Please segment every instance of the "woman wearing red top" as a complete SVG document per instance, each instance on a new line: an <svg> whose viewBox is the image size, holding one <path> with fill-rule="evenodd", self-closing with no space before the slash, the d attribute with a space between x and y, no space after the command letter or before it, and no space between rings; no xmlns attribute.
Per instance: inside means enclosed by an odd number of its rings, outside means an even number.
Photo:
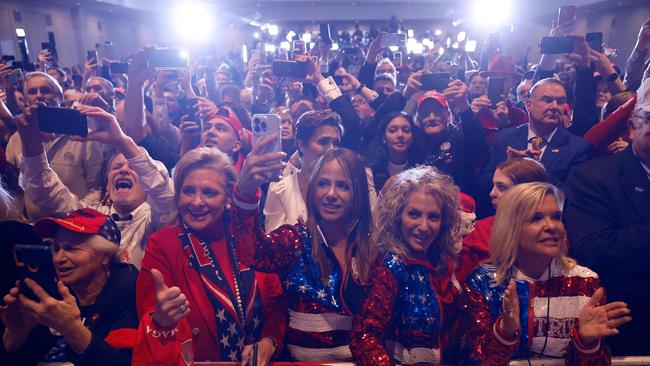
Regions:
<svg viewBox="0 0 650 366"><path fill-rule="evenodd" d="M239 361L249 359L253 343L257 345L258 364L265 365L281 347L285 326L285 319L282 289L277 276L256 272L239 262L238 254L231 241L228 205L231 199L236 173L227 156L214 148L197 148L185 154L177 164L174 177L178 210L178 223L156 232L149 238L137 283L137 308L141 321L133 359L133 365L181 365L196 361Z"/></svg>
<svg viewBox="0 0 650 366"><path fill-rule="evenodd" d="M496 210L500 198L507 190L518 184L533 182L551 182L542 164L535 160L528 158L514 158L516 159L507 160L499 164L496 169L492 180L493 187L490 193L491 202ZM492 231L495 216L490 216L479 220L475 223L474 228L463 240L463 251L471 253L480 253L482 258L487 259L485 254L489 252L488 245ZM462 282L465 278L458 278Z"/></svg>

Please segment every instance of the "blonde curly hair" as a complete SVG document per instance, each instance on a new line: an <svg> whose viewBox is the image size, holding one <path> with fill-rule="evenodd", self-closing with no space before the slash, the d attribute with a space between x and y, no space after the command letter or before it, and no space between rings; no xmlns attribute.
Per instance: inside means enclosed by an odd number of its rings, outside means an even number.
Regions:
<svg viewBox="0 0 650 366"><path fill-rule="evenodd" d="M407 257L409 250L401 235L401 215L406 205L409 196L414 192L419 191L432 196L439 202L441 210L441 227L434 243L429 247L428 259L438 272L443 272L447 270L449 262L455 260L456 254L454 248L456 234L460 226L460 214L458 200L459 190L450 177L429 166L421 166L401 172L387 181L378 200L375 229L372 234L372 240L381 250L399 255L403 258Z"/></svg>

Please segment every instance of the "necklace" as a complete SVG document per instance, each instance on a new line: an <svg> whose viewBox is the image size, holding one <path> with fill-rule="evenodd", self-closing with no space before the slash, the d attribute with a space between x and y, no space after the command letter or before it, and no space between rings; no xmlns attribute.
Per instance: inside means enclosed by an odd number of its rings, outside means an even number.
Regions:
<svg viewBox="0 0 650 366"><path fill-rule="evenodd" d="M235 298L237 306L238 316L243 329L245 330L246 327L245 324L246 319L244 309L242 298L240 291L241 285L241 274L239 266L240 262L239 261L230 235L229 226L229 220L224 220L226 239L227 247L231 261L231 265L233 269L233 278Z"/></svg>

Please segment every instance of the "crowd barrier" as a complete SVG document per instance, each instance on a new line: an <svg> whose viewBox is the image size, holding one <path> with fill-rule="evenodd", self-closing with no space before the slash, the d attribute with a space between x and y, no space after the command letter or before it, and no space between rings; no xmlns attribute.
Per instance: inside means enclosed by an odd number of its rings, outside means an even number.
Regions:
<svg viewBox="0 0 650 366"><path fill-rule="evenodd" d="M564 359L531 359L529 360L514 360L509 363L509 366L564 366L565 364ZM650 356L629 356L627 357L616 357L612 358L612 366L635 366L650 365ZM269 366L355 366L355 363L349 362L332 362L328 363L310 362L272 362ZM194 365L211 366L239 366L241 363L217 362L195 362Z"/></svg>

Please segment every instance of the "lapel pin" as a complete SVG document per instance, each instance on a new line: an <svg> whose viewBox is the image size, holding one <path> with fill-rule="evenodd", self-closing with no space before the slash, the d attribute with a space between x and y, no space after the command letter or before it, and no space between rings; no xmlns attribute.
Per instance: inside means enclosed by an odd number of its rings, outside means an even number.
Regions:
<svg viewBox="0 0 650 366"><path fill-rule="evenodd" d="M554 149L552 149L551 152L554 153L559 153L560 150L556 148Z"/></svg>
<svg viewBox="0 0 650 366"><path fill-rule="evenodd" d="M642 193L644 192L644 188L640 186L635 186L634 189L637 193Z"/></svg>

